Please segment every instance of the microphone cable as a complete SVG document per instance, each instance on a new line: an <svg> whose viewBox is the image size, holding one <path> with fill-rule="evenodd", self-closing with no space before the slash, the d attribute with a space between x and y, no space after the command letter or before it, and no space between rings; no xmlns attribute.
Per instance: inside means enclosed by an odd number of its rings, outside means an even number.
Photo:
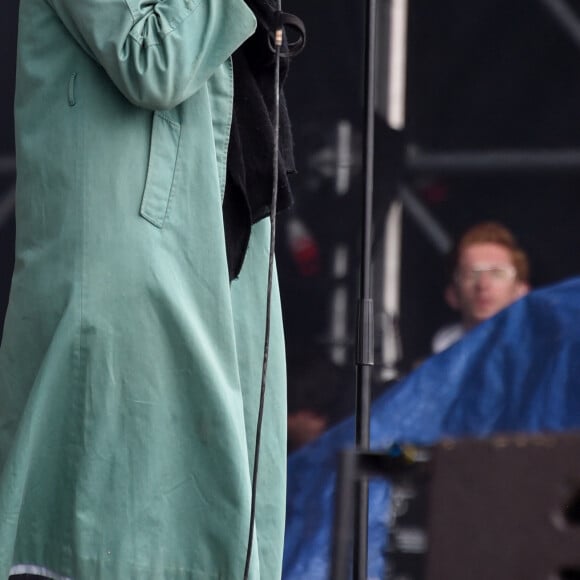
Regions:
<svg viewBox="0 0 580 580"><path fill-rule="evenodd" d="M264 347L262 368L259 405L256 429L251 492L251 504L248 539L243 580L248 580L253 547L255 522L260 449L266 390L268 362L269 358L270 338L271 307L275 253L279 165L280 109L280 61L282 54L281 50L284 40L284 26L289 24L299 32L299 38L295 42L287 43L287 50L284 54L285 57L294 56L303 50L305 42L305 28L301 20L293 15L281 12L281 0L277 0L277 10L274 17L274 23L269 35L270 50L275 54L274 81L274 102L273 175L272 196L270 208L270 238L267 283Z"/></svg>

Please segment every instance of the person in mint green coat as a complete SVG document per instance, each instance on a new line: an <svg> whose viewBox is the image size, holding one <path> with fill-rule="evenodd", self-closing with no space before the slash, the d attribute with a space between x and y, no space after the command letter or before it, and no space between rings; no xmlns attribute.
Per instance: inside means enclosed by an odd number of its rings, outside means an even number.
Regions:
<svg viewBox="0 0 580 580"><path fill-rule="evenodd" d="M228 271L222 210L233 99L232 53L255 31L256 18L243 0L21 0L15 118L18 163L16 264L0 354L0 578L31 573L54 579L95 580L242 580L250 521L251 482L263 352L269 235L268 219L254 223L241 272L231 281ZM279 298L274 284L270 353L250 578L272 580L280 577L285 493L285 362Z"/></svg>

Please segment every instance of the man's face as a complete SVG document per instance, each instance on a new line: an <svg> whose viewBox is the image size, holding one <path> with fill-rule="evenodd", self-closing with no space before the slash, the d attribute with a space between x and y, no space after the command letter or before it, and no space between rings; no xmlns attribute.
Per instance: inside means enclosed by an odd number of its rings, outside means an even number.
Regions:
<svg viewBox="0 0 580 580"><path fill-rule="evenodd" d="M510 251L503 246L493 243L477 243L469 246L462 251L460 255L453 285L448 290L448 300L450 304L461 312L464 325L469 328L491 317L504 308L508 306L528 291L528 285L518 280L512 261Z"/></svg>

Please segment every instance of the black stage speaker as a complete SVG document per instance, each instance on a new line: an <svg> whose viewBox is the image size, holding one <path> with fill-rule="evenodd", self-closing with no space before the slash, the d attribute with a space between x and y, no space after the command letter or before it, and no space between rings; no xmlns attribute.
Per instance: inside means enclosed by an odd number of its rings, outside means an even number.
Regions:
<svg viewBox="0 0 580 580"><path fill-rule="evenodd" d="M388 547L386 553L386 580L580 580L580 431L539 435L517 434L477 439L446 440L428 449L396 444L386 452L347 451L342 454L336 495L337 507L334 534L332 580L343 580L349 577L348 555L354 502L353 485L360 478L381 477L391 482Z"/></svg>
<svg viewBox="0 0 580 580"><path fill-rule="evenodd" d="M580 433L571 433L528 436L518 435L476 440L462 440L443 442L432 449L428 498L426 580L580 580Z"/></svg>

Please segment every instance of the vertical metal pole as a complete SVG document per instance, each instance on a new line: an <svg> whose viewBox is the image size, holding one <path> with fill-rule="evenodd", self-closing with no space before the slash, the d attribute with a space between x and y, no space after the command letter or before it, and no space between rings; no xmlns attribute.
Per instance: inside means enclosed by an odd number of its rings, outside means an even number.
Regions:
<svg viewBox="0 0 580 580"><path fill-rule="evenodd" d="M385 220L383 239L381 293L382 335L381 354L382 352L380 377L381 381L389 381L398 378L398 365L400 361L402 352L399 329L401 268L401 253L403 218L403 204L399 197L391 201Z"/></svg>
<svg viewBox="0 0 580 580"><path fill-rule="evenodd" d="M354 506L354 483L357 477L357 454L353 450L342 452L337 478L335 497L335 519L333 529L333 545L331 575L330 580L347 580L350 576L350 567L351 561L350 552L352 537L352 522Z"/></svg>
<svg viewBox="0 0 580 580"><path fill-rule="evenodd" d="M363 156L364 179L363 219L361 236L362 246L359 301L358 306L358 322L356 364L356 442L357 450L368 450L370 443L370 404L371 368L374 363L374 322L371 279L372 225L374 153L375 79L376 37L376 0L368 0L366 16L365 93L365 114ZM368 563L368 480L362 476L355 486L355 518L354 525L355 537L353 555L353 575L355 580L366 580Z"/></svg>

